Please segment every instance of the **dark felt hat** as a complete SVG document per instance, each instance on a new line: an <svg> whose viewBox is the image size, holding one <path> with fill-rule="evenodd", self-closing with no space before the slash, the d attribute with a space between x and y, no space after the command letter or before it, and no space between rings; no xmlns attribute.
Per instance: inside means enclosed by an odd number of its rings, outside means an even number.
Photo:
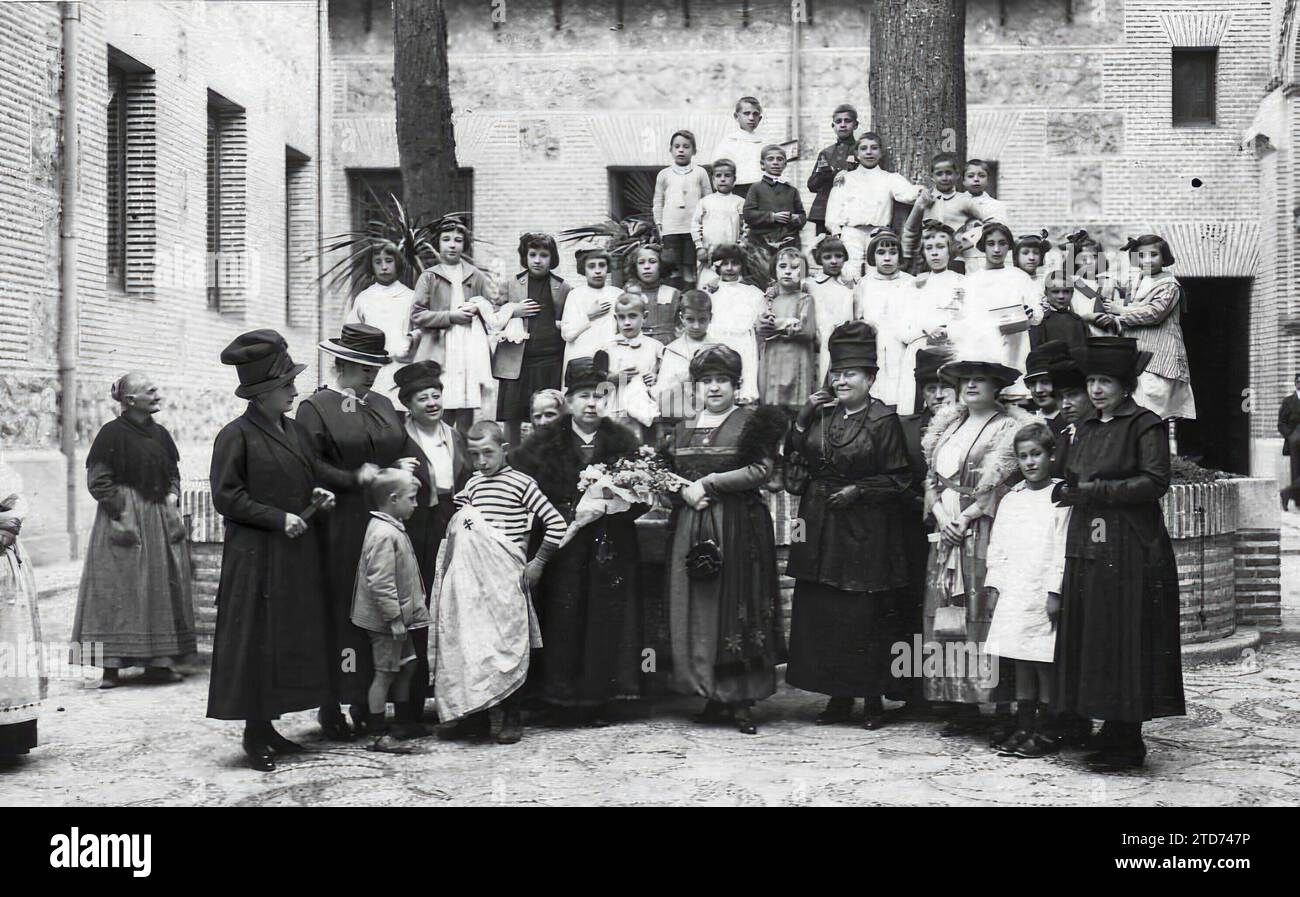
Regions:
<svg viewBox="0 0 1300 897"><path fill-rule="evenodd" d="M399 392L399 399L404 405L410 397L428 388L442 389L441 375L442 367L437 361L425 360L403 366L394 372L394 380Z"/></svg>
<svg viewBox="0 0 1300 897"><path fill-rule="evenodd" d="M580 389L590 389L612 381L609 371L608 354L602 350L597 352L591 357L580 357L571 359L566 368L564 380L565 389L569 392Z"/></svg>
<svg viewBox="0 0 1300 897"><path fill-rule="evenodd" d="M874 371L878 369L877 356L877 335L875 329L864 321L856 320L843 323L835 327L828 339L828 347L831 371L858 368Z"/></svg>
<svg viewBox="0 0 1300 897"><path fill-rule="evenodd" d="M1042 376L1050 376L1052 367L1072 360L1068 343L1063 340L1050 340L1043 343L1028 353L1027 357L1025 379Z"/></svg>
<svg viewBox="0 0 1300 897"><path fill-rule="evenodd" d="M1146 367L1151 357L1151 353L1138 350L1136 339L1128 337L1093 337L1088 339L1082 356L1080 365L1085 375L1102 375L1121 380L1131 380L1137 378Z"/></svg>
<svg viewBox="0 0 1300 897"><path fill-rule="evenodd" d="M235 366L241 383L234 392L241 398L251 398L278 388L290 382L306 368L306 364L295 364L289 354L287 343L281 334L272 329L261 329L242 334L234 339L221 353L220 360L223 364Z"/></svg>
<svg viewBox="0 0 1300 897"><path fill-rule="evenodd" d="M927 383L941 380L938 369L952 358L950 349L939 347L920 348L916 355L914 371L914 378L917 385L922 386Z"/></svg>
<svg viewBox="0 0 1300 897"><path fill-rule="evenodd" d="M372 325L360 323L344 323L339 338L319 342L319 348L332 355L343 360L363 365L380 367L391 362L391 358L385 350L385 337L383 331Z"/></svg>
<svg viewBox="0 0 1300 897"><path fill-rule="evenodd" d="M1080 348L1071 348L1070 358L1053 364L1049 367L1048 374L1051 379L1054 391L1058 391L1065 389L1079 389L1086 388L1086 376L1079 362L1084 350Z"/></svg>
<svg viewBox="0 0 1300 897"><path fill-rule="evenodd" d="M740 380L743 368L741 357L737 351L726 345L710 345L698 351L691 360L689 367L689 374L692 381L697 381L709 374L721 374L731 377L736 383Z"/></svg>

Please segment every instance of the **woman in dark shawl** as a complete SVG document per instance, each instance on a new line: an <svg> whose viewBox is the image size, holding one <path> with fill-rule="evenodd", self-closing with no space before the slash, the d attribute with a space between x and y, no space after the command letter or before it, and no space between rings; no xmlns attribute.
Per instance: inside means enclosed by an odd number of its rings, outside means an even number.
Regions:
<svg viewBox="0 0 1300 897"><path fill-rule="evenodd" d="M105 668L101 688L115 687L121 668L144 666L146 679L159 682L180 681L175 666L197 650L185 527L179 509L180 483L177 450L168 431L151 418L161 409L162 395L146 375L132 372L115 382L111 394L121 407L120 416L102 426L87 456L87 485L98 506L84 565L72 635L73 643L102 643Z"/></svg>

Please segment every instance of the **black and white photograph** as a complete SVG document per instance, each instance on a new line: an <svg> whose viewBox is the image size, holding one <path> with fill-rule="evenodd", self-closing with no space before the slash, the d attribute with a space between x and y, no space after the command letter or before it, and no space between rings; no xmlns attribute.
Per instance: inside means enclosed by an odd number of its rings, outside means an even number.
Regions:
<svg viewBox="0 0 1300 897"><path fill-rule="evenodd" d="M755 807L1250 808L1300 805L1300 4L1286 0L84 0L0 3L0 805L58 809L57 835L31 862L55 869L108 864L93 824L67 811L101 807ZM1250 826L1223 822L1216 836L1132 825L1126 846L1188 848L1179 868L1247 869ZM977 846L954 819L951 844L910 861L931 864ZM997 850L1048 859L1028 830Z"/></svg>

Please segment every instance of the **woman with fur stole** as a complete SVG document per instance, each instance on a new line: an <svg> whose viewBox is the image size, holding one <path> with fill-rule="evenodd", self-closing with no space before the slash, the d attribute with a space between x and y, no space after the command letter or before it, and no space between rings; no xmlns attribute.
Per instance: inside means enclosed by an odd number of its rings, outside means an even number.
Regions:
<svg viewBox="0 0 1300 897"><path fill-rule="evenodd" d="M1009 703L1014 693L1011 666L982 652L994 609L985 599L984 580L993 519L1000 499L1019 478L1013 442L1016 429L1034 419L1017 407L997 401L1001 390L1017 382L1022 373L1002 363L1001 345L958 344L953 360L939 367L939 377L956 385L960 402L937 412L921 443L928 469L925 506L933 521L924 606L924 640L927 654L922 665L927 700L964 705L942 730L944 735L964 734L978 727L980 703L997 703L1004 727L1009 721ZM936 635L936 614L944 621Z"/></svg>

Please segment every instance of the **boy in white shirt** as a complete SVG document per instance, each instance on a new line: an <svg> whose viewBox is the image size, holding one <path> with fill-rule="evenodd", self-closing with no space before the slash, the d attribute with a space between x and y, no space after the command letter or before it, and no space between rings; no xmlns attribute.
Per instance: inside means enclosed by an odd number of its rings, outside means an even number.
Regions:
<svg viewBox="0 0 1300 897"><path fill-rule="evenodd" d="M659 366L665 347L660 341L642 333L645 316L645 297L639 294L623 293L618 298L613 311L619 335L603 347L608 356L609 370L617 380L607 406L611 417L626 425L640 424L643 443L653 438L652 427L659 409L651 390L656 385Z"/></svg>
<svg viewBox="0 0 1300 897"><path fill-rule="evenodd" d="M616 336L613 312L614 303L621 293L620 289L608 284L611 256L604 250L580 250L577 254L578 267L586 279L585 285L572 289L566 298L560 326L561 335L566 343L563 361L566 371L571 358L590 357Z"/></svg>
<svg viewBox="0 0 1300 897"><path fill-rule="evenodd" d="M692 219L691 232L697 257L703 261L699 278L701 283L717 279L708 263L715 248L727 244L738 244L743 236L742 217L744 199L733 192L736 178L736 163L728 158L718 158L713 165L713 192L701 198L695 207Z"/></svg>
<svg viewBox="0 0 1300 897"><path fill-rule="evenodd" d="M879 165L883 150L879 136L873 132L867 132L858 138L856 149L857 168L837 173L826 207L826 227L831 233L840 237L848 253L848 274L855 279L862 276L866 246L874 229L891 226L893 202L914 203L921 192L921 187L913 184L900 174L883 170Z"/></svg>
<svg viewBox="0 0 1300 897"><path fill-rule="evenodd" d="M727 135L718 143L710 157L715 160L726 158L736 163L735 194L743 199L746 195L750 186L762 178L761 152L765 140L755 133L762 118L762 108L757 98L746 96L739 99L735 106L734 116L738 126L736 130Z"/></svg>
<svg viewBox="0 0 1300 897"><path fill-rule="evenodd" d="M654 392L659 406L659 417L656 423L656 435L664 435L671 432L676 423L693 415L695 411L695 390L689 374L690 361L698 351L711 344L708 333L712 317L712 301L709 294L700 290L691 290L683 294L679 307L679 313L682 335L664 347Z"/></svg>

